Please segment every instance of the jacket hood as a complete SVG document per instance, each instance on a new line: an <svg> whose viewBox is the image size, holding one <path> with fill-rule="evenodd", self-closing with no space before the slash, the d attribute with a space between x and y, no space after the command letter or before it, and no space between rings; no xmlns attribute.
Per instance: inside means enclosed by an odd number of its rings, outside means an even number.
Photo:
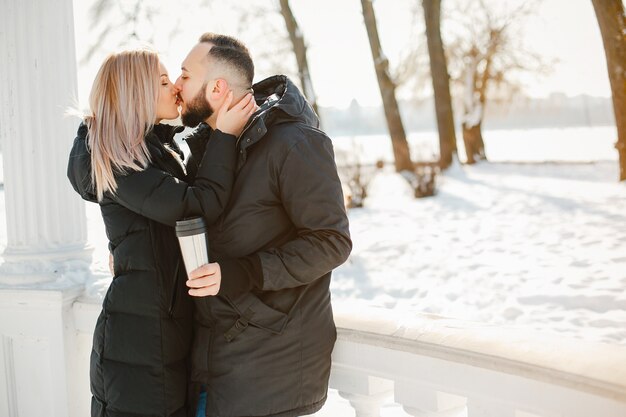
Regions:
<svg viewBox="0 0 626 417"><path fill-rule="evenodd" d="M319 119L301 92L287 76L283 75L276 75L256 83L253 87L256 102L261 106L261 112L259 116L264 119L266 126L291 121L296 121L301 122L316 128L319 126Z"/></svg>
<svg viewBox="0 0 626 417"><path fill-rule="evenodd" d="M73 188L83 199L93 202L97 202L96 191L91 179L91 155L87 146L88 128L84 122L80 124L70 154L68 163L67 174L68 178ZM174 145L173 136L184 129L180 126L172 126L164 124L157 124L153 128L146 136L150 152L154 154L154 147L159 147L160 144ZM177 146L175 146L175 151L180 152Z"/></svg>

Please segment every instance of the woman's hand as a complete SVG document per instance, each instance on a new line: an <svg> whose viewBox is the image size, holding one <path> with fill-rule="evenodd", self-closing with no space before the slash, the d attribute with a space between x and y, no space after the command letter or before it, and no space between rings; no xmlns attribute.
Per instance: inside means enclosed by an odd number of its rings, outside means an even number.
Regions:
<svg viewBox="0 0 626 417"><path fill-rule="evenodd" d="M223 104L220 108L217 114L216 124L216 128L225 133L233 135L237 137L241 134L244 127L251 116L258 108L252 94L248 94L245 96L237 103L229 109L233 99L233 93L231 90L227 95Z"/></svg>

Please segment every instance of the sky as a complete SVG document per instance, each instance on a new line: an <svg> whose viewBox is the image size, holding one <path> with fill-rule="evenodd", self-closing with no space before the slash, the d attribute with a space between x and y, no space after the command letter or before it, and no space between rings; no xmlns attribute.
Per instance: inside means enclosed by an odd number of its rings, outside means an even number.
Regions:
<svg viewBox="0 0 626 417"><path fill-rule="evenodd" d="M376 106L381 102L359 0L291 0L292 7L309 47L308 54L309 64L318 100L321 106L346 107L354 98L362 105ZM554 62L550 74L540 77L529 75L521 78L525 93L532 97L546 97L555 92L561 92L571 96L582 94L604 97L610 97L610 89L603 46L592 5L590 0L543 0L533 16L526 18L519 33L527 48ZM140 33L152 35L154 47L160 52L173 80L179 75L180 64L201 33L209 31L231 34L239 37L248 45L257 64L257 81L271 74L273 68L264 67L261 57L275 46L272 36L274 26L282 31L280 16L256 24L254 19L242 25L239 14L226 7L203 6L201 1L181 0L174 5L174 1L156 0L151 2L155 10L154 27L142 27ZM93 0L74 0L74 7L80 102L85 103L95 74L104 57L110 52L121 49L120 43L125 32L121 29L103 42L99 41L97 27L87 15ZM425 41L421 26L412 26L413 18L410 11L417 0L375 0L375 6L383 50L393 66L412 44ZM89 47L98 41L101 47L88 64L80 63ZM500 0L500 5L509 4L513 7L521 0ZM283 59L288 66L293 63L293 57L286 54ZM237 4L254 4L254 0L239 0ZM446 35L446 20L442 27L444 39Z"/></svg>

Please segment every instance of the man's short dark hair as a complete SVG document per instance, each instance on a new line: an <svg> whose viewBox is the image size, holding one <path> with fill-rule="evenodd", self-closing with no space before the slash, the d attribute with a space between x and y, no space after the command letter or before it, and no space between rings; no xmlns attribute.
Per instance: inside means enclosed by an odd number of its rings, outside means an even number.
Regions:
<svg viewBox="0 0 626 417"><path fill-rule="evenodd" d="M219 61L229 64L241 73L241 75L249 85L252 85L254 74L254 65L247 47L239 40L231 36L218 34L207 32L199 38L199 43L209 43L213 45L208 54L211 57Z"/></svg>

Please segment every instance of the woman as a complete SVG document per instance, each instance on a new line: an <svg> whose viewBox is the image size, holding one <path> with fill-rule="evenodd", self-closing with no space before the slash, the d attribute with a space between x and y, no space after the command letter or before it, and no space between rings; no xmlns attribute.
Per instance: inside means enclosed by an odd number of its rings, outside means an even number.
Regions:
<svg viewBox="0 0 626 417"><path fill-rule="evenodd" d="M216 130L212 134L192 185L185 183L185 169L181 162L181 153L172 136L182 128L158 124L161 120L178 118L178 90L169 79L155 52L139 50L113 54L106 59L96 76L90 96L91 111L79 128L69 160L68 176L74 188L85 199L99 203L114 260L114 278L103 301L103 307L95 328L90 371L92 398L92 416L107 417L130 416L185 416L188 372L187 358L191 340L192 312L185 285L186 278L174 229L175 222L186 217L203 215L208 223L217 220L227 202L233 182L236 138L256 107L252 96L247 96L229 110L232 93L226 98L228 102L218 114Z"/></svg>

